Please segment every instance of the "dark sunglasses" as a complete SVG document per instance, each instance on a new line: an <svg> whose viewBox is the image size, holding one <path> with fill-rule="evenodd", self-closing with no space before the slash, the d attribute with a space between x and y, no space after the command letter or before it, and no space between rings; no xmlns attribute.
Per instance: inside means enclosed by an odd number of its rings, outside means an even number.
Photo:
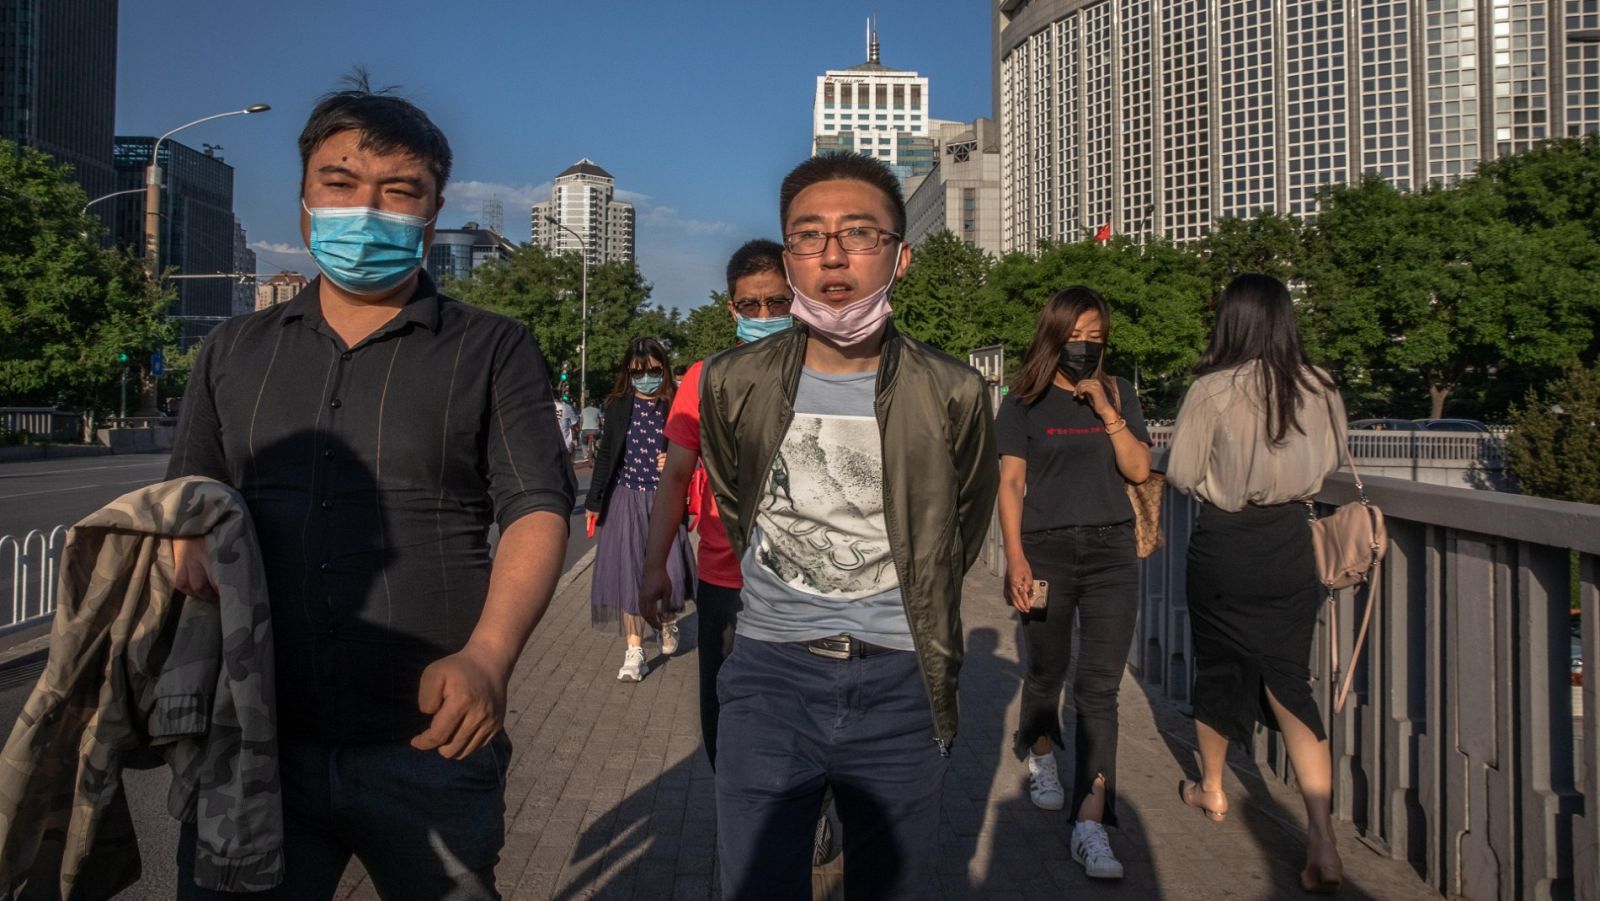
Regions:
<svg viewBox="0 0 1600 901"><path fill-rule="evenodd" d="M632 368L629 371L631 376L647 376L660 377L664 375L664 369L660 366L654 366L646 369Z"/></svg>

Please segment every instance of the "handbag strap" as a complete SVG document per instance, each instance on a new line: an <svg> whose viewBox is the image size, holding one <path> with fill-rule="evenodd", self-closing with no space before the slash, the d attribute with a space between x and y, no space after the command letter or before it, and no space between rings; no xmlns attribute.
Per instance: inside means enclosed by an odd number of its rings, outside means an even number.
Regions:
<svg viewBox="0 0 1600 901"><path fill-rule="evenodd" d="M1360 503L1368 504L1368 498L1358 469L1349 448L1349 441L1347 433L1344 441L1339 441L1339 425L1333 411L1331 399L1325 395L1324 399L1334 440L1340 445L1340 455L1343 461L1351 470L1358 492ZM1337 391L1337 388L1327 388L1329 392Z"/></svg>
<svg viewBox="0 0 1600 901"><path fill-rule="evenodd" d="M1381 564L1374 563L1368 583L1368 598L1362 621L1357 633L1349 662L1341 674L1338 657L1338 630L1337 603L1330 602L1330 634L1329 638L1332 680L1338 686L1333 705L1333 715L1341 714L1354 679L1356 665L1361 655L1370 626L1372 614L1379 601L1381 589Z"/></svg>

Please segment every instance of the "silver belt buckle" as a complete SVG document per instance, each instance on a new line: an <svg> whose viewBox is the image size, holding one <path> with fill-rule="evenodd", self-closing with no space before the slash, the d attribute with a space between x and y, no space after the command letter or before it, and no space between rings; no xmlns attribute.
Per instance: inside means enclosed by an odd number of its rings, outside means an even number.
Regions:
<svg viewBox="0 0 1600 901"><path fill-rule="evenodd" d="M848 634L816 639L806 643L807 650L812 654L833 659L846 660L851 658L851 639Z"/></svg>

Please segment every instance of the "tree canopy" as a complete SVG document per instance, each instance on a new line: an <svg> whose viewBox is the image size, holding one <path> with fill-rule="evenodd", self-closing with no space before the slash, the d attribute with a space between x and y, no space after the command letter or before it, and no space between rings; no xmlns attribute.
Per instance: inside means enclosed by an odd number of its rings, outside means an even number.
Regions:
<svg viewBox="0 0 1600 901"><path fill-rule="evenodd" d="M173 296L154 287L137 261L124 252L101 246L99 221L84 214L85 194L69 178L71 169L32 149L0 140L0 402L12 404L67 404L87 409L108 403L125 355L129 364L148 360L152 352L175 339L174 322L163 315Z"/></svg>

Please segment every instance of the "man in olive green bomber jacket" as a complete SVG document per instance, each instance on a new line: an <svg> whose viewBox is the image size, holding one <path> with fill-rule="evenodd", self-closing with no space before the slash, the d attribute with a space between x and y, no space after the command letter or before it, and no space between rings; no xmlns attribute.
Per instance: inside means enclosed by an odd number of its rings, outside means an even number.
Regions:
<svg viewBox="0 0 1600 901"><path fill-rule="evenodd" d="M925 897L933 870L943 778L958 722L958 674L962 660L961 585L988 528L998 485L996 446L986 388L975 370L895 330L889 319L892 286L911 260L904 241L905 208L898 180L882 162L854 154L826 154L804 162L785 179L780 196L787 276L794 291L795 329L718 355L706 364L702 390L702 454L745 583L734 651L719 674L718 837L724 898L809 897L810 837L825 788L832 788L842 826L846 897Z"/></svg>

